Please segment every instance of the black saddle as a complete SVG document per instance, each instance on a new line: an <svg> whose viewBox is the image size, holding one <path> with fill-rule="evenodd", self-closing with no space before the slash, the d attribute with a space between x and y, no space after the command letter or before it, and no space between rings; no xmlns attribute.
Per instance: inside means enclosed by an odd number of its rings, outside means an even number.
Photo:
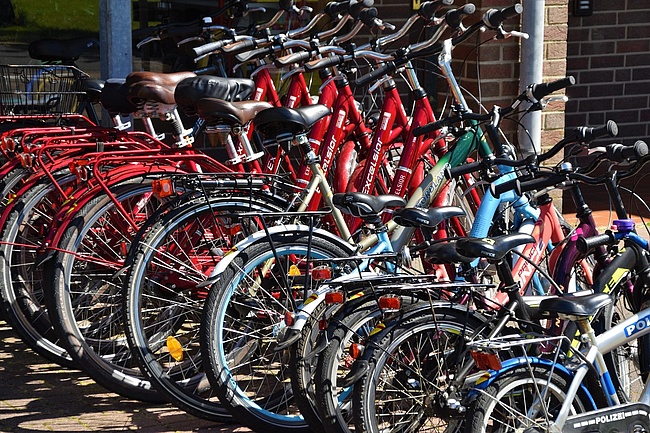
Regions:
<svg viewBox="0 0 650 433"><path fill-rule="evenodd" d="M406 204L405 200L401 197L388 194L379 196L375 196L358 192L351 192L349 193L341 193L333 195L333 204L343 212L349 214L365 219L375 218L383 212L386 208L393 207L400 207Z"/></svg>
<svg viewBox="0 0 650 433"><path fill-rule="evenodd" d="M185 79L177 84L174 94L174 98L179 108L188 115L196 115L198 102L202 99L207 98L224 100L230 102L242 101L251 99L256 86L253 81L249 79L237 78L226 78L204 75Z"/></svg>
<svg viewBox="0 0 650 433"><path fill-rule="evenodd" d="M273 139L281 135L287 134L296 135L306 133L318 121L331 113L329 108L321 104L313 105L295 108L281 107L275 107L261 112L256 116L254 124L256 129L268 139Z"/></svg>
<svg viewBox="0 0 650 433"><path fill-rule="evenodd" d="M398 224L405 227L427 227L431 228L435 227L443 221L456 216L464 216L465 212L461 208L453 206L443 206L445 207L433 208L425 210L417 208L404 208L396 210L393 215L393 220Z"/></svg>
<svg viewBox="0 0 650 433"><path fill-rule="evenodd" d="M104 108L108 111L111 116L114 116L118 114L129 114L137 111L137 107L128 100L128 87L125 83L126 79L108 79L105 83L101 92L100 98L100 102Z"/></svg>
<svg viewBox="0 0 650 433"><path fill-rule="evenodd" d="M432 263L450 263L452 264L465 263L469 264L476 259L473 257L467 257L460 254L456 248L457 240L453 240L451 241L439 242L429 246L425 252L425 256L426 260Z"/></svg>
<svg viewBox="0 0 650 433"><path fill-rule="evenodd" d="M28 48L29 56L34 59L44 61L57 61L68 62L76 60L85 52L93 48L99 47L99 42L96 38L82 37L64 40L54 39L43 39L32 42Z"/></svg>
<svg viewBox="0 0 650 433"><path fill-rule="evenodd" d="M105 84L105 80L94 79L89 80L85 80L83 88L87 96L87 99L91 102L100 102L101 94Z"/></svg>
<svg viewBox="0 0 650 433"><path fill-rule="evenodd" d="M461 255L468 257L481 258L485 258L496 261L501 260L508 252L517 247L524 244L535 242L535 239L530 235L519 233L515 233L491 238L466 238L458 240L456 244L456 248Z"/></svg>
<svg viewBox="0 0 650 433"><path fill-rule="evenodd" d="M579 296L573 295L564 295L560 297L543 299L540 303L539 309L542 315L546 317L555 317L559 314L581 317L584 318L593 316L603 307L611 303L612 299L610 295L605 293L594 293L596 294L583 295Z"/></svg>

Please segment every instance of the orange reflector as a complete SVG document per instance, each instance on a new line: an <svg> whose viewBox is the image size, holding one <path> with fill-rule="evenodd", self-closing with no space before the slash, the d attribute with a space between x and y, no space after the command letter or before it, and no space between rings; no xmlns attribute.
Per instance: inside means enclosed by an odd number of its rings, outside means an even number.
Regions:
<svg viewBox="0 0 650 433"><path fill-rule="evenodd" d="M328 304L342 304L344 301L344 296L343 292L339 291L332 291L325 294L325 303Z"/></svg>
<svg viewBox="0 0 650 433"><path fill-rule="evenodd" d="M30 153L20 153L18 156L19 160L21 164L24 168L31 168L33 164L33 155Z"/></svg>
<svg viewBox="0 0 650 433"><path fill-rule="evenodd" d="M363 345L356 343L352 343L349 349L349 353L352 358L357 359L362 355L365 348Z"/></svg>
<svg viewBox="0 0 650 433"><path fill-rule="evenodd" d="M182 361L184 356L183 353L183 349L181 344L174 336L169 336L166 340L166 345L169 352L173 359L178 362Z"/></svg>
<svg viewBox="0 0 650 433"><path fill-rule="evenodd" d="M294 313L288 311L284 313L284 321L287 326L291 326L294 324L295 318Z"/></svg>
<svg viewBox="0 0 650 433"><path fill-rule="evenodd" d="M328 280L332 278L332 270L329 266L323 265L324 266L319 266L312 269L311 274L313 280Z"/></svg>
<svg viewBox="0 0 650 433"><path fill-rule="evenodd" d="M3 150L10 152L14 152L16 148L16 142L13 138L9 137L3 137L0 141L0 148L1 146Z"/></svg>
<svg viewBox="0 0 650 433"><path fill-rule="evenodd" d="M395 311L399 311L401 304L401 298L394 296L390 295L386 295L379 298L379 306L382 310Z"/></svg>
<svg viewBox="0 0 650 433"><path fill-rule="evenodd" d="M157 179L152 182L152 190L154 195L159 198L162 198L170 196L174 194L174 186L172 180L164 178L162 179Z"/></svg>
<svg viewBox="0 0 650 433"><path fill-rule="evenodd" d="M475 362L477 367L482 370L489 370L487 369L496 370L500 370L502 366L499 358L497 354L478 351L471 351L471 354Z"/></svg>
<svg viewBox="0 0 650 433"><path fill-rule="evenodd" d="M288 272L288 276L292 277L296 277L301 275L300 269L295 265L291 265Z"/></svg>

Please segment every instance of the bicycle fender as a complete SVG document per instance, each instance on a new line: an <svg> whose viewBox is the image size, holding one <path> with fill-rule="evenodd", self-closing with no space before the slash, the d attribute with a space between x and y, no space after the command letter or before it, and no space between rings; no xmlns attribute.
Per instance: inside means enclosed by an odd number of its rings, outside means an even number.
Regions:
<svg viewBox="0 0 650 433"><path fill-rule="evenodd" d="M262 230L257 232L242 240L230 249L224 256L213 270L208 279L197 285L197 288L205 287L213 284L219 279L220 275L235 258L246 248L260 242L268 242L268 239L285 235L292 236L298 233L303 233L310 236L317 236L327 239L341 248L349 251L351 255L354 251L354 247L339 237L322 229L313 229L306 225L290 224L284 224L269 228L268 230Z"/></svg>

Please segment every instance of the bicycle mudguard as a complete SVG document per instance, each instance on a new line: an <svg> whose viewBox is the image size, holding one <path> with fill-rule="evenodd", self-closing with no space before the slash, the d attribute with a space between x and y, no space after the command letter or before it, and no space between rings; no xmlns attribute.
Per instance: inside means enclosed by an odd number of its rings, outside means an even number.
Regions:
<svg viewBox="0 0 650 433"><path fill-rule="evenodd" d="M316 228L311 228L307 225L287 224L270 227L268 230L261 230L244 239L231 248L223 257L206 280L196 286L199 288L206 287L215 283L219 279L220 275L235 258L246 248L261 242L268 242L274 239L278 241L282 241L282 236L288 238L300 233L309 236L316 236L327 239L342 249L349 251L351 256L354 252L354 246L348 243L341 238L325 230Z"/></svg>
<svg viewBox="0 0 650 433"><path fill-rule="evenodd" d="M650 431L650 406L642 403L628 403L609 408L605 408L569 417L562 429L562 433L590 433L597 432L601 433L610 432L635 432Z"/></svg>
<svg viewBox="0 0 650 433"><path fill-rule="evenodd" d="M477 397L480 392L488 387L497 379L505 374L518 369L522 369L527 373L537 365L552 367L555 372L563 375L569 379L573 377L573 373L568 370L563 364L555 363L549 359L544 359L536 357L515 357L502 362L502 366L500 370L488 370L484 375L480 376L468 394L469 400ZM583 382L579 387L588 397L593 408L596 408L597 406L591 393L586 387Z"/></svg>

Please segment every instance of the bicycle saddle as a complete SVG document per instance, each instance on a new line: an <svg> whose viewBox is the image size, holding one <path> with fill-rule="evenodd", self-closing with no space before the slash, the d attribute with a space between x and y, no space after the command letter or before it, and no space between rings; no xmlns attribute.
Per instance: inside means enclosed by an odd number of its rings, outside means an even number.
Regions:
<svg viewBox="0 0 650 433"><path fill-rule="evenodd" d="M221 99L209 98L202 98L196 105L196 110L199 117L205 120L207 124L223 123L226 122L242 126L253 120L257 113L272 107L270 103L262 101L247 101L229 102Z"/></svg>
<svg viewBox="0 0 650 433"><path fill-rule="evenodd" d="M457 251L462 255L467 257L482 258L482 257L496 261L501 259L511 250L521 245L534 242L536 241L532 236L520 233L514 233L492 238L469 238L459 239L456 244Z"/></svg>
<svg viewBox="0 0 650 433"><path fill-rule="evenodd" d="M443 206L445 207L433 208L425 210L417 208L404 208L394 211L393 220L398 224L405 227L426 227L433 228L443 221L452 217L460 216L464 216L465 212L461 208L453 206Z"/></svg>
<svg viewBox="0 0 650 433"><path fill-rule="evenodd" d="M128 99L137 106L143 105L145 101L150 101L157 102L169 105L175 105L176 103L174 96L174 92L177 85L182 81L187 78L196 76L193 72L160 73L148 72L133 72L127 76L125 84L128 88Z"/></svg>
<svg viewBox="0 0 650 433"><path fill-rule="evenodd" d="M351 192L347 193L333 194L333 204L345 213L359 217L363 219L372 217L376 217L389 207L396 207L405 206L406 202L402 197L390 194L375 196L358 192Z"/></svg>
<svg viewBox="0 0 650 433"><path fill-rule="evenodd" d="M539 307L540 312L545 317L554 317L559 314L582 317L589 317L594 315L603 307L609 304L613 301L610 295L605 293L596 293L587 295L565 295L560 297L546 298L541 301Z"/></svg>
<svg viewBox="0 0 650 433"><path fill-rule="evenodd" d="M295 108L281 107L276 107L260 112L255 119L255 128L261 133L269 139L277 137L282 134L288 134L296 135L305 133L318 121L331 113L329 108L320 104L313 105Z"/></svg>
<svg viewBox="0 0 650 433"><path fill-rule="evenodd" d="M34 59L44 61L55 61L70 62L78 59L80 55L92 48L99 47L99 41L95 38L85 37L62 40L54 39L43 39L32 42L28 48L29 56Z"/></svg>
<svg viewBox="0 0 650 433"><path fill-rule="evenodd" d="M476 259L472 257L466 257L458 252L456 246L457 240L445 242L439 242L429 246L425 251L425 257L428 262L433 263L450 263L454 264L459 263L465 263L469 264Z"/></svg>
<svg viewBox="0 0 650 433"><path fill-rule="evenodd" d="M208 98L220 99L231 102L249 100L255 89L255 84L251 79L235 78L226 78L205 75L188 78L178 83L174 92L174 96L177 106L188 115L196 115L196 105L201 99Z"/></svg>
<svg viewBox="0 0 650 433"><path fill-rule="evenodd" d="M93 102L97 102L101 99L101 94L105 84L105 80L94 79L90 80L86 80L84 83L83 89L85 92L89 101Z"/></svg>
<svg viewBox="0 0 650 433"><path fill-rule="evenodd" d="M137 111L137 107L128 100L128 89L125 85L125 79L108 79L103 86L100 96L100 104L113 116L119 114L129 114Z"/></svg>

